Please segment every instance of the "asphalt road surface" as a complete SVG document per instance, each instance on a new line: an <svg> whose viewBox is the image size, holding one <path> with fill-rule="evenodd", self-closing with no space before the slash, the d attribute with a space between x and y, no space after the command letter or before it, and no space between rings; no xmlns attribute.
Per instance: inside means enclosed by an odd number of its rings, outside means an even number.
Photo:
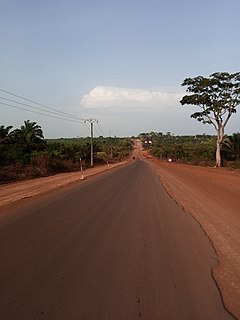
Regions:
<svg viewBox="0 0 240 320"><path fill-rule="evenodd" d="M1 214L0 229L0 318L4 320L32 320L36 319L67 320L100 320L105 319L118 320L144 319L153 320L157 319L170 320L210 320L233 319L229 313L224 309L220 293L211 273L212 267L217 265L216 253L198 223L171 199L165 191L151 167L141 160L137 160L131 164L89 179L48 194L19 202L17 207L10 207L5 214Z"/></svg>

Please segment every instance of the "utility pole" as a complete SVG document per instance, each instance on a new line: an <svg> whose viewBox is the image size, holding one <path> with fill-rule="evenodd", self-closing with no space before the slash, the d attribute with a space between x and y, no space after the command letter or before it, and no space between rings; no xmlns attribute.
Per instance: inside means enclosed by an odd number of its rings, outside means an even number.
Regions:
<svg viewBox="0 0 240 320"><path fill-rule="evenodd" d="M89 118L91 119L86 119L84 122L84 123L89 122L91 127L90 129L91 143L91 167L93 167L93 125L94 123L98 123L98 120L97 119Z"/></svg>
<svg viewBox="0 0 240 320"><path fill-rule="evenodd" d="M111 130L109 131L110 143L110 154L111 160L113 157L113 150L112 141L111 134Z"/></svg>

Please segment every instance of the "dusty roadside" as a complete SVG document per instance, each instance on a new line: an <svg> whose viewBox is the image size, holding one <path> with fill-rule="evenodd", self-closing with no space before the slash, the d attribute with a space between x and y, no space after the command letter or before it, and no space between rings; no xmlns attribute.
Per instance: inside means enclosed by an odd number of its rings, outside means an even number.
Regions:
<svg viewBox="0 0 240 320"><path fill-rule="evenodd" d="M123 161L117 163L90 168L83 171L83 177L81 173L82 172L63 173L52 176L18 182L11 183L4 185L0 185L0 208L11 203L11 204L19 200L48 192L52 190L66 185L73 182L80 181L90 176L98 174L107 170L110 170L124 164L128 163L130 161Z"/></svg>
<svg viewBox="0 0 240 320"><path fill-rule="evenodd" d="M218 169L184 165L176 163L167 163L154 158L143 152L139 149L135 150L134 155L143 159L153 166L156 172L159 176L165 188L172 198L179 204L199 222L211 241L216 251L216 258L219 262L218 267L213 270L213 275L220 289L225 306L229 310L240 320L240 208L240 171L232 171L222 168ZM54 176L0 186L0 207L17 201L24 198L47 192L51 190L65 185L72 182L81 180L81 172L75 173L59 174ZM89 169L84 172L84 176L87 177L127 163L126 161L112 165Z"/></svg>
<svg viewBox="0 0 240 320"><path fill-rule="evenodd" d="M172 198L179 204L199 222L214 246L216 253L216 258L219 262L218 267L213 270L213 275L221 292L224 304L239 320L240 318L240 220L240 171L233 171L222 168L210 168L173 163L164 162L150 156L146 153L139 151L140 157L153 166L165 188Z"/></svg>

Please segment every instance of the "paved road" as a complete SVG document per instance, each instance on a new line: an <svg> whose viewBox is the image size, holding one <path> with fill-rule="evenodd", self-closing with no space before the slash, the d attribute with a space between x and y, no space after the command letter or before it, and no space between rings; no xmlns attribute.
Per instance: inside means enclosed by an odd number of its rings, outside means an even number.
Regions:
<svg viewBox="0 0 240 320"><path fill-rule="evenodd" d="M10 208L8 214L3 214L0 223L0 309L1 319L22 320L44 319L71 320L100 320L104 319L119 320L145 319L152 320L158 319L169 320L211 320L232 319L223 306L219 292L211 274L211 268L217 264L216 255L209 241L198 224L187 214L167 195L150 166L137 159L134 163L88 180L67 187L57 192L20 202L17 208Z"/></svg>

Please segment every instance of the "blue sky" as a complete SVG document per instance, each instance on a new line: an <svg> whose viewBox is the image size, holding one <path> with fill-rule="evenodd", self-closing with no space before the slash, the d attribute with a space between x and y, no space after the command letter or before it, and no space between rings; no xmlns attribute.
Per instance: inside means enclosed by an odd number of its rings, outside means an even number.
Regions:
<svg viewBox="0 0 240 320"><path fill-rule="evenodd" d="M214 130L208 125L204 125L189 117L195 109L188 107L180 107L179 100L185 92L181 85L185 78L200 75L208 76L218 71L236 72L240 70L240 0L234 0L190 0L127 0L77 0L68 1L58 0L0 0L0 36L1 40L0 61L0 88L56 109L85 119L92 117L99 120L95 134L128 136L150 131L171 132L175 134L190 134L209 133L214 134ZM89 134L87 126L83 124L52 118L0 104L1 124L18 127L26 120L36 121L42 128L46 137L68 137L85 136ZM240 111L231 118L227 129L227 133L240 131ZM0 96L15 100L13 96L0 92Z"/></svg>

